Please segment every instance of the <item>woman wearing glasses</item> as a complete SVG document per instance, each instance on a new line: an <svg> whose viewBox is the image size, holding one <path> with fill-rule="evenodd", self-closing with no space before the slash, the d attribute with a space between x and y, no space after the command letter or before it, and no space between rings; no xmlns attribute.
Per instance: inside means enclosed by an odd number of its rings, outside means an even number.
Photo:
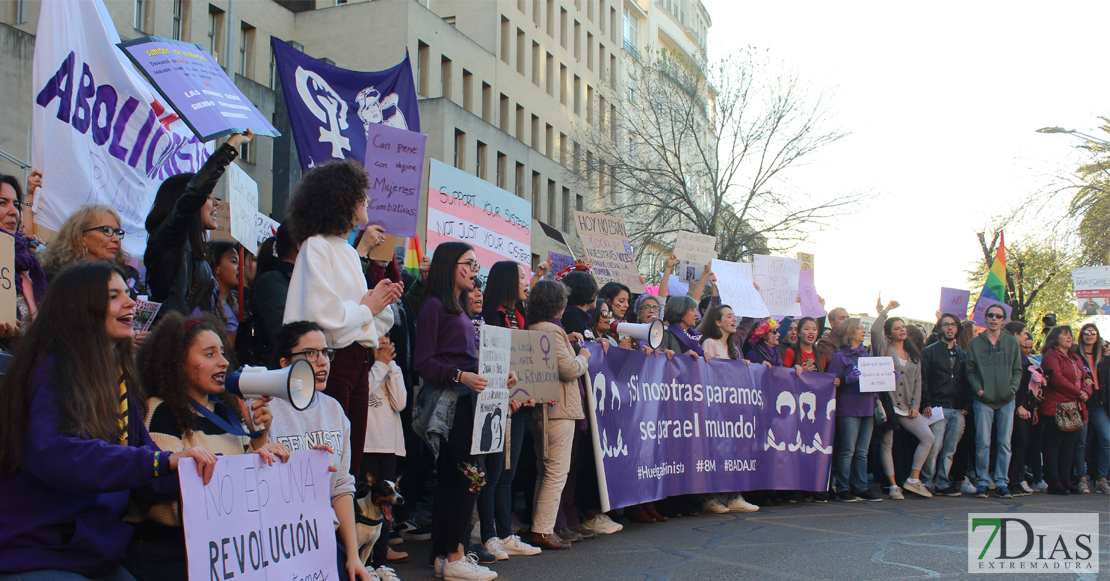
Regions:
<svg viewBox="0 0 1110 581"><path fill-rule="evenodd" d="M384 278L370 291L358 252L347 240L348 234L368 222L366 190L369 186L366 171L359 163L349 160L330 162L315 169L302 177L289 204L289 220L295 239L301 246L289 283L283 322L312 321L323 327L328 346L336 351L326 392L342 406L351 423L350 445L352 474L361 464L367 425L370 371L373 361L372 350L395 323L391 306L401 296L402 286Z"/></svg>
<svg viewBox="0 0 1110 581"><path fill-rule="evenodd" d="M76 209L63 223L54 239L49 245L42 265L49 281L61 270L82 260L112 262L125 271L125 280L134 294L145 294L146 289L139 279L139 272L127 263L129 257L121 246L126 233L121 229L121 217L111 205L87 204Z"/></svg>
<svg viewBox="0 0 1110 581"><path fill-rule="evenodd" d="M611 324L614 320L615 315L610 306L607 302L599 301L600 305L588 311L588 315L594 327L593 331L596 341L600 343L607 343L611 346L615 347L619 345L619 338L611 332Z"/></svg>
<svg viewBox="0 0 1110 581"><path fill-rule="evenodd" d="M1110 359L1106 354L1107 343L1102 339L1096 325L1088 323L1081 328L1077 350L1086 363L1091 375L1094 395L1088 405L1089 420L1080 434L1083 445L1082 449L1077 442L1076 453L1091 451L1094 485L1094 491L1103 494L1110 494L1110 487L1107 483L1108 468L1110 470L1110 418L1108 414L1110 399L1107 394L1110 389ZM1081 462L1077 456L1075 464L1077 471L1081 477L1079 488L1090 490L1087 477L1086 462Z"/></svg>
<svg viewBox="0 0 1110 581"><path fill-rule="evenodd" d="M353 497L355 490L355 479L350 472L351 450L348 446L351 425L338 402L324 393L335 351L328 348L323 328L314 322L295 321L284 325L277 334L275 341L276 368L288 368L298 359L304 359L312 365L315 378L316 398L306 409L299 411L283 399L273 399L270 403L273 420L270 427L270 437L273 441L284 444L292 451L328 448L330 465L335 471L330 473L330 496L337 539L340 579L372 579L358 558L358 552Z"/></svg>

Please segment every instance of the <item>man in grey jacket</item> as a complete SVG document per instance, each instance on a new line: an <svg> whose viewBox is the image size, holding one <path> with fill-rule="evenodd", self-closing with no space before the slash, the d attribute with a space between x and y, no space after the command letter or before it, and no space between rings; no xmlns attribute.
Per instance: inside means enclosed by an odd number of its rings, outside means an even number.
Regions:
<svg viewBox="0 0 1110 581"><path fill-rule="evenodd" d="M1020 347L1016 338L1001 331L1006 319L1006 313L1002 306L995 304L987 308L985 316L987 330L974 338L968 343L966 371L974 399L973 408L975 427L977 488L976 497L987 498L991 479L989 475L990 439L993 425L995 430L997 445L997 454L993 480L997 488L997 495L1003 498L1013 498L1008 488L1008 470L1011 454L1011 439L1015 406L1014 399L1021 380L1021 366Z"/></svg>

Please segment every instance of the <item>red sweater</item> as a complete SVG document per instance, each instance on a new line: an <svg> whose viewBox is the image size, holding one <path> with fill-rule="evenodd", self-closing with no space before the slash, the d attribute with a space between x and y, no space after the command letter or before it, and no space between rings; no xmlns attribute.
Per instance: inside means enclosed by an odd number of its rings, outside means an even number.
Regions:
<svg viewBox="0 0 1110 581"><path fill-rule="evenodd" d="M1042 418L1050 418L1055 416L1056 410L1056 404L1071 401L1079 401L1081 390L1089 396L1093 394L1093 389L1082 382L1089 377L1085 363L1079 354L1070 352L1066 355L1054 348L1043 355L1042 362L1042 367L1047 377L1048 385L1043 391L1045 397L1039 407L1039 413ZM1085 422L1087 418L1086 405L1080 401L1080 409Z"/></svg>

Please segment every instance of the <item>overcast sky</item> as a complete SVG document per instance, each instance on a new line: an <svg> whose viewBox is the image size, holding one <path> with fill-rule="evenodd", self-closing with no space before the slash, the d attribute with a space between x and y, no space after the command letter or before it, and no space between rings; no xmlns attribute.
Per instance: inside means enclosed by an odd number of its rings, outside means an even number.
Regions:
<svg viewBox="0 0 1110 581"><path fill-rule="evenodd" d="M841 222L839 229L822 232L797 249L815 254L816 286L830 306L846 306L851 312L872 311L877 294L900 301L902 316L931 318L939 303L940 287L970 288L965 271L981 256L976 235L990 221L993 208L1003 209L1049 182L1051 174L1073 166L1080 159L1071 148L1079 140L1069 135L1037 135L1035 128L1059 126L1095 133L1099 115L1110 115L1110 73L1105 71L1104 26L1110 19L1110 2L936 2L930 3L797 1L793 2L739 2L735 0L703 0L714 22L709 37L710 59L750 45L769 50L812 84L836 89L834 126L852 134L790 174L789 187L830 196L858 190L874 196ZM1008 232L1008 243L1019 238L1021 231Z"/></svg>

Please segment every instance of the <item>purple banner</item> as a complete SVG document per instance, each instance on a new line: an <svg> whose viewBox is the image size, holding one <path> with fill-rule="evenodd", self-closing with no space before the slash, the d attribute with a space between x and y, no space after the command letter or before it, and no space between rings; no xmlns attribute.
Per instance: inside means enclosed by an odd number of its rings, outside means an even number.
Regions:
<svg viewBox="0 0 1110 581"><path fill-rule="evenodd" d="M557 273L564 268L575 265L575 259L570 256L555 252L549 251L549 256L548 260L549 272L553 277Z"/></svg>
<svg viewBox="0 0 1110 581"><path fill-rule="evenodd" d="M396 66L382 71L367 72L347 70L326 63L301 52L276 37L271 37L271 42L291 125L291 129L303 172L334 159L353 159L362 163L366 158L366 136L371 124L381 124L416 132L421 130L412 68L408 56Z"/></svg>
<svg viewBox="0 0 1110 581"><path fill-rule="evenodd" d="M421 182L427 136L419 133L396 128L382 124L370 124L366 138L366 156L364 163L370 181L368 213L371 225L381 225L386 233L409 238L416 236L417 218L420 201Z"/></svg>
<svg viewBox="0 0 1110 581"><path fill-rule="evenodd" d="M715 359L709 362L679 355L668 361L665 356L647 356L643 352L611 348L606 355L598 344L587 344L591 357L588 371L591 382L588 398L603 509L607 510L684 494L761 490L826 490L832 465L835 398L832 375L806 371L799 377L793 369L748 365L741 361Z"/></svg>
<svg viewBox="0 0 1110 581"><path fill-rule="evenodd" d="M214 59L202 45L149 36L125 42L118 45L165 99L201 141L209 141L224 135L244 132L249 128L257 135L276 137L280 135L273 126L242 93Z"/></svg>

